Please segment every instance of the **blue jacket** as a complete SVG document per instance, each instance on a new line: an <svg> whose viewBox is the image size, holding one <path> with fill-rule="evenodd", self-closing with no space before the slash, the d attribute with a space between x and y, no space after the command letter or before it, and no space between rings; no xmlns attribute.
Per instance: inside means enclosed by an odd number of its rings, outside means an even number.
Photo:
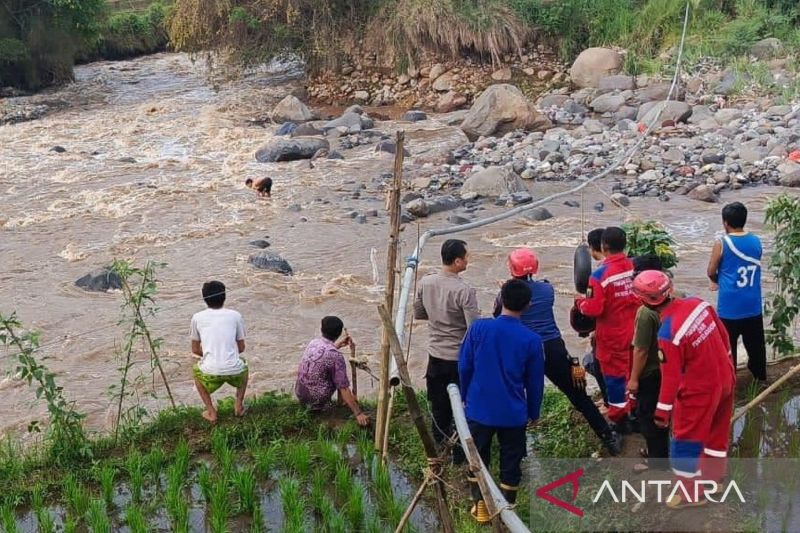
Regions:
<svg viewBox="0 0 800 533"><path fill-rule="evenodd" d="M561 333L555 320L554 311L555 294L553 286L546 280L530 280L525 280L532 292L531 302L529 307L521 316L522 323L531 330L539 335L543 342L561 338ZM502 310L502 303L499 294L496 298L493 316L498 317Z"/></svg>
<svg viewBox="0 0 800 533"><path fill-rule="evenodd" d="M493 319L479 319L470 326L461 347L459 362L460 386L462 396L466 403L466 415L468 419L488 426L501 427L518 427L526 425L529 419L534 420L539 418L544 386L544 357L541 337L527 328L519 319L503 315Z"/></svg>

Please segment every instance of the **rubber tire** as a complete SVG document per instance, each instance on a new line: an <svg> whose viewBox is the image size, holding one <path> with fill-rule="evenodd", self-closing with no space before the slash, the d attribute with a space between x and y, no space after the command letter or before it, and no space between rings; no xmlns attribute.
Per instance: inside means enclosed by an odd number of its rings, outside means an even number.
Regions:
<svg viewBox="0 0 800 533"><path fill-rule="evenodd" d="M592 258L588 244L582 242L576 249L574 255L574 280L575 290L579 293L584 295L587 291L592 270Z"/></svg>

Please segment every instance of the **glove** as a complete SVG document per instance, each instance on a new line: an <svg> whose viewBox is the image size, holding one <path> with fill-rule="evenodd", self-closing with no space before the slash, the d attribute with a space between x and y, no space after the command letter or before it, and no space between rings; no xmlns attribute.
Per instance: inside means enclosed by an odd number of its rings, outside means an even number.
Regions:
<svg viewBox="0 0 800 533"><path fill-rule="evenodd" d="M580 365L578 360L575 356L570 358L571 368L571 375L573 384L576 389L582 390L586 388L586 372L584 368Z"/></svg>
<svg viewBox="0 0 800 533"><path fill-rule="evenodd" d="M671 412L660 409L656 409L654 416L654 422L657 427L661 428L665 428L669 427L670 419Z"/></svg>

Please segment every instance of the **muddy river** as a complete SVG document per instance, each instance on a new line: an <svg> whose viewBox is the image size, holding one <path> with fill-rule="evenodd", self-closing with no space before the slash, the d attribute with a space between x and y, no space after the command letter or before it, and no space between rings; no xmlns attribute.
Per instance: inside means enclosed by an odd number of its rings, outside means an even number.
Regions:
<svg viewBox="0 0 800 533"><path fill-rule="evenodd" d="M250 119L262 116L294 86L290 72L265 71L236 82L210 82L203 64L180 54L164 54L123 62L86 65L76 68L76 82L52 95L72 104L65 110L28 123L0 126L0 313L16 311L23 324L41 331L44 348L39 353L95 430L109 429L112 421L108 388L119 380L117 351L124 334L117 324L122 300L120 293L87 293L73 286L76 279L121 257L142 265L147 259L167 263L159 272L158 313L150 329L164 340L162 355L178 402L199 404L192 384L188 334L191 314L204 308L199 289L204 281L217 278L229 286L228 305L244 314L247 330L247 355L251 371L251 392L292 388L297 361L306 343L317 334L319 319L326 314L340 315L362 352L374 360L380 341L375 303L380 302L388 228L379 176L392 169L392 156L376 154L367 146L345 151L343 161L323 160L310 170L307 162L259 164L252 154L275 130L255 125ZM574 354L583 354L584 343L566 330L573 248L581 241L581 210L562 205L563 199L548 206L555 218L537 223L512 220L460 234L471 246L471 265L464 278L477 288L482 309L487 313L505 272L505 255L516 245L532 246L541 253L542 273L559 289L558 318ZM718 206L677 197L668 202L636 198L625 211L608 204L601 214L588 207L605 198L592 188L572 199L586 203L585 229L651 217L664 223L679 242L678 284L686 291L710 298L704 273L711 240L720 227ZM45 410L25 383L12 379L14 351L0 350L0 432L23 432L31 419L44 417ZM406 128L409 170L417 156L454 148L455 131L435 118L421 123L377 122L376 127L387 133ZM264 238L292 264L294 277L256 271L246 260L256 250L247 242ZM740 199L751 208L750 228L762 233L764 204L782 190L765 187L725 193L722 200ZM413 333L411 371L419 386L423 384L426 326L418 322ZM243 184L245 178L271 175L275 182L272 200L258 200ZM423 253L421 274L436 268L440 239L433 239ZM408 224L403 234L401 255L409 255L417 239L417 224ZM533 184L530 189L536 198L566 188L566 184ZM449 225L442 213L422 221L421 230ZM345 215L352 210L364 211L379 211L361 225ZM150 408L165 404L160 386L157 400L142 399ZM359 389L370 395L374 386L365 375ZM139 369L148 370L147 356L141 351ZM479 216L498 213L504 208L488 207ZM377 257L378 280L374 275L371 254ZM63 154L50 151L55 145L67 149Z"/></svg>

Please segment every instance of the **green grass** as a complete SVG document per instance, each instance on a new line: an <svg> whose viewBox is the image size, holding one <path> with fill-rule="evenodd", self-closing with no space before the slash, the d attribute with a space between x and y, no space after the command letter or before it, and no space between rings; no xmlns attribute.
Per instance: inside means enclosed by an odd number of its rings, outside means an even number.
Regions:
<svg viewBox="0 0 800 533"><path fill-rule="evenodd" d="M239 506L239 512L244 512L250 514L254 512L258 504L257 495L256 479L253 467L245 467L238 470L233 476L233 483L237 490Z"/></svg>
<svg viewBox="0 0 800 533"><path fill-rule="evenodd" d="M14 506L9 503L0 504L0 523L6 533L17 533L20 531L16 523L16 519L14 510Z"/></svg>
<svg viewBox="0 0 800 533"><path fill-rule="evenodd" d="M89 505L87 516L87 523L89 528L92 533L111 533L112 527L106 507L105 502L100 499L94 499Z"/></svg>
<svg viewBox="0 0 800 533"><path fill-rule="evenodd" d="M140 507L134 505L126 507L125 514L125 521L132 533L146 533L150 530L148 524Z"/></svg>
<svg viewBox="0 0 800 533"><path fill-rule="evenodd" d="M283 509L285 518L283 530L289 533L299 533L306 530L306 526L304 514L305 504L305 499L302 495L298 481L294 479L284 477L279 480L278 485L282 500Z"/></svg>
<svg viewBox="0 0 800 533"><path fill-rule="evenodd" d="M95 476L101 488L101 490L105 503L110 506L113 501L115 476L116 472L114 468L108 465L103 465L105 466L95 469Z"/></svg>

